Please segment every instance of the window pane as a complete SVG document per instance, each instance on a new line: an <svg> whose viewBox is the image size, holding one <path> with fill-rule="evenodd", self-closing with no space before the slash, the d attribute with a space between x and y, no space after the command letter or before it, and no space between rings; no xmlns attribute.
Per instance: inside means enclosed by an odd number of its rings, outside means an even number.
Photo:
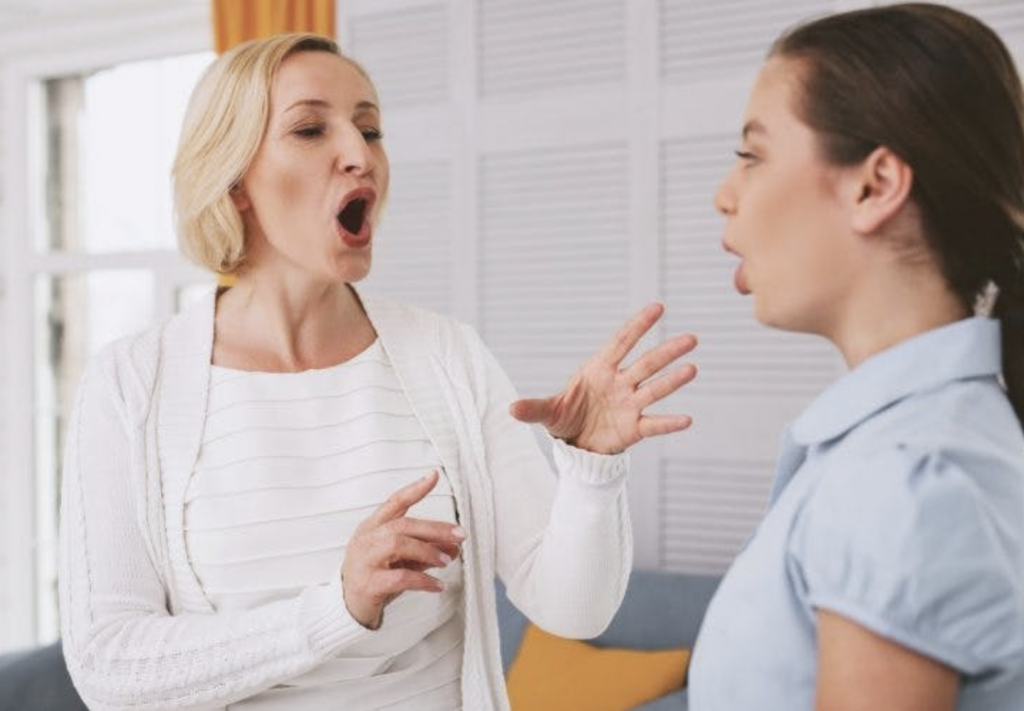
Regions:
<svg viewBox="0 0 1024 711"><path fill-rule="evenodd" d="M47 80L43 88L46 128L41 159L46 168L32 173L46 175L40 188L45 190L48 228L37 231L35 242L40 248L90 252L104 252L175 248L176 242L172 227L172 194L170 174L180 128L190 91L214 55L206 52L119 65L86 76Z"/></svg>
<svg viewBox="0 0 1024 711"><path fill-rule="evenodd" d="M153 321L153 278L148 271L99 271L67 276L46 275L36 278L34 315L37 358L34 377L35 393L36 545L38 603L37 631L40 643L55 640L59 633L56 586L57 544L57 520L59 508L60 472L67 422L77 387L86 363L103 345L119 337L143 329Z"/></svg>

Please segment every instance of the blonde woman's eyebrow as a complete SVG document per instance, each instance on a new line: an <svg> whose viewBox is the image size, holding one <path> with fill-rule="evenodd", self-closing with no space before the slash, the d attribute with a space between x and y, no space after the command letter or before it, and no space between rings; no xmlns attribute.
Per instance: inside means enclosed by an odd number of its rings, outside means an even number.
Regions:
<svg viewBox="0 0 1024 711"><path fill-rule="evenodd" d="M321 99L306 98L308 99L301 99L291 104L283 113L287 113L296 108L303 107L323 108L328 109L332 107L331 102ZM356 104L354 112L356 114L371 111L379 112L379 107L371 101L364 100Z"/></svg>
<svg viewBox="0 0 1024 711"><path fill-rule="evenodd" d="M359 114L372 111L379 113L379 107L372 102L363 100L356 105L354 113Z"/></svg>
<svg viewBox="0 0 1024 711"><path fill-rule="evenodd" d="M283 113L286 113L296 108L301 107L309 106L317 108L330 108L331 104L327 101L320 99L300 99L289 106Z"/></svg>

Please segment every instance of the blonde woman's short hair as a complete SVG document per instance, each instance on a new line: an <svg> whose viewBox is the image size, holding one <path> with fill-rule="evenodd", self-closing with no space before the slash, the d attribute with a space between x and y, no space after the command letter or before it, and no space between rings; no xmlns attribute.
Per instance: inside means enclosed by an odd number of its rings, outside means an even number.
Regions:
<svg viewBox="0 0 1024 711"><path fill-rule="evenodd" d="M268 123L270 91L276 72L287 57L300 52L328 52L352 64L369 80L365 71L357 63L343 55L333 39L315 34L293 33L244 43L221 56L205 72L192 93L186 113L172 173L173 177L176 224L181 249L188 258L219 274L237 273L245 260L246 245L243 221L229 193L248 169L261 143Z"/></svg>

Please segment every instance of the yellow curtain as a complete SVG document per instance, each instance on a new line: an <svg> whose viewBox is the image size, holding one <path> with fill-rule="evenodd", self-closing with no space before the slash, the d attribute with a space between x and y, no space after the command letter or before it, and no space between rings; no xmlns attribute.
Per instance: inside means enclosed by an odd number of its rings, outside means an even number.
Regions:
<svg viewBox="0 0 1024 711"><path fill-rule="evenodd" d="M267 37L275 34L291 32L312 32L330 37L335 37L335 0L212 0L212 19L215 51L220 54L245 41ZM218 286L232 286L235 282L234 275L218 275Z"/></svg>
<svg viewBox="0 0 1024 711"><path fill-rule="evenodd" d="M221 53L245 41L266 37L274 34L290 32L312 32L331 37L335 36L335 0L212 0L214 43L216 51Z"/></svg>

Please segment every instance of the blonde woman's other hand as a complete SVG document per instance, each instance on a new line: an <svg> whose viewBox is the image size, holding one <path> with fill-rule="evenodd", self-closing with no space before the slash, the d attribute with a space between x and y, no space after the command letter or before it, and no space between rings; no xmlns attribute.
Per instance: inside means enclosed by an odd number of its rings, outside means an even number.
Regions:
<svg viewBox="0 0 1024 711"><path fill-rule="evenodd" d="M667 368L675 361L693 350L697 343L696 337L688 334L672 338L645 352L629 365L623 367L623 362L642 337L651 329L665 311L663 305L654 303L648 305L626 323L610 341L580 367L561 393L547 398L518 400L509 407L511 415L522 422L543 424L551 435L579 448L602 454L620 453L642 439L684 430L692 424L692 418L685 414L645 415L644 410L678 390L696 377L696 367L690 363L671 369Z"/></svg>
<svg viewBox="0 0 1024 711"><path fill-rule="evenodd" d="M344 602L351 615L366 628L377 629L382 623L384 608L403 592L414 590L439 593L445 589L443 583L424 571L444 567L459 555L461 544L467 535L460 527L444 522L411 518L406 515L409 509L427 496L440 479L436 470L423 478L396 491L372 514L358 526L347 547L341 573Z"/></svg>

